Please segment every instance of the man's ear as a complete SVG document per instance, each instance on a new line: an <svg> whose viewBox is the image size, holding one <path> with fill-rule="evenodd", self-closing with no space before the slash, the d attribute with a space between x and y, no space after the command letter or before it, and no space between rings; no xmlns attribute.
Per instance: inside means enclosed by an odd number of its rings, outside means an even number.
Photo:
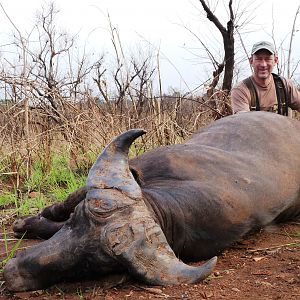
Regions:
<svg viewBox="0 0 300 300"><path fill-rule="evenodd" d="M275 66L278 62L278 56L276 54L274 57L274 60Z"/></svg>
<svg viewBox="0 0 300 300"><path fill-rule="evenodd" d="M249 62L252 73L253 73L253 55L251 55L250 59L249 57Z"/></svg>

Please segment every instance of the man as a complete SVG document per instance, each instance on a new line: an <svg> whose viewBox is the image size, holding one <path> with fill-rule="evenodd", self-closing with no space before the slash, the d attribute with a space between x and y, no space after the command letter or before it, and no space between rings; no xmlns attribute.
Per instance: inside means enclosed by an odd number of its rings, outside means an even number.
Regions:
<svg viewBox="0 0 300 300"><path fill-rule="evenodd" d="M249 60L253 71L253 75L234 86L231 92L231 100L233 113L242 112L253 110L261 110L275 112L279 113L283 115L288 115L288 107L289 107L300 112L300 93L294 85L291 80L284 78L272 73L273 67L277 64L278 60L274 46L270 43L266 41L262 41L253 45L251 56Z"/></svg>

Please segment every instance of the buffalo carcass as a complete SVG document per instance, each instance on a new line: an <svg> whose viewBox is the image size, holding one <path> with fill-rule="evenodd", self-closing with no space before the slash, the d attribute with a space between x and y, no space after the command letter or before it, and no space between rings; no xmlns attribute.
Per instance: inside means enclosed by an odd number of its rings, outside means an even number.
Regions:
<svg viewBox="0 0 300 300"><path fill-rule="evenodd" d="M183 144L164 147L148 152L128 162L128 150L134 140L145 133L142 129L130 130L120 135L106 147L90 170L85 187L72 194L65 202L45 209L42 215L19 221L15 225L15 231L46 237L54 234L51 238L18 254L7 263L3 272L7 288L12 291L41 289L60 281L104 275L113 272L127 271L139 280L149 284L164 285L199 282L210 274L216 263L215 255L250 231L274 223L299 218L300 210L300 121L267 112L249 112L223 118L202 129ZM203 260L209 258L208 262L198 267L189 266L182 262Z"/></svg>

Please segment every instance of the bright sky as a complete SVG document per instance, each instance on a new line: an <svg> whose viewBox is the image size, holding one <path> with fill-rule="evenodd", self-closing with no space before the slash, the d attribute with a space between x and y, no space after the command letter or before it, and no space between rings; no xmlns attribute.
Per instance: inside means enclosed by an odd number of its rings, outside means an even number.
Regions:
<svg viewBox="0 0 300 300"><path fill-rule="evenodd" d="M222 57L222 41L219 31L208 21L199 0L82 0L60 0L55 3L60 12L60 26L73 34L78 33L82 44L87 43L92 50L100 53L110 48L110 37L108 30L107 14L109 14L113 25L118 28L124 49L136 49L138 45L143 49L152 48L156 53L160 48L160 59L162 79L165 90L172 87L182 90L192 90L211 75L211 66L206 57L202 47L193 33L212 49L217 58ZM283 48L288 49L292 26L297 9L300 4L299 0L284 1L272 0L233 0L234 6L242 16L238 25L241 26L243 21L247 23L246 27L241 27L240 31L244 44L249 52L253 42L264 39L272 40L272 29L277 47L283 42ZM22 30L30 30L35 22L35 13L48 1L42 0L0 0L1 3L16 26ZM0 35L0 48L6 41L7 36L12 33L12 27L1 10L0 13L1 20ZM220 0L216 12L216 14L225 27L228 19L227 9L229 0ZM292 55L295 62L300 59L300 33L296 31L293 42L294 47ZM245 61L246 56L237 40L237 47L236 62ZM249 67L245 63L243 68L246 75ZM299 73L293 78L300 83ZM296 28L300 28L300 19L297 19ZM217 0L208 0L213 5ZM272 26L273 18L275 22Z"/></svg>

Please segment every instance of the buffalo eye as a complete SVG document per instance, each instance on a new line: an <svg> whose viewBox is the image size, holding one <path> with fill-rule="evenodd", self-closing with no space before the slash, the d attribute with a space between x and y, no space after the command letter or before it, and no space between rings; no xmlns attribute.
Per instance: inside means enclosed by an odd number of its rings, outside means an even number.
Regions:
<svg viewBox="0 0 300 300"><path fill-rule="evenodd" d="M107 217L114 213L117 209L118 211L118 206L115 201L114 201L110 199L90 199L89 202L89 206L90 210L94 213L103 217Z"/></svg>

